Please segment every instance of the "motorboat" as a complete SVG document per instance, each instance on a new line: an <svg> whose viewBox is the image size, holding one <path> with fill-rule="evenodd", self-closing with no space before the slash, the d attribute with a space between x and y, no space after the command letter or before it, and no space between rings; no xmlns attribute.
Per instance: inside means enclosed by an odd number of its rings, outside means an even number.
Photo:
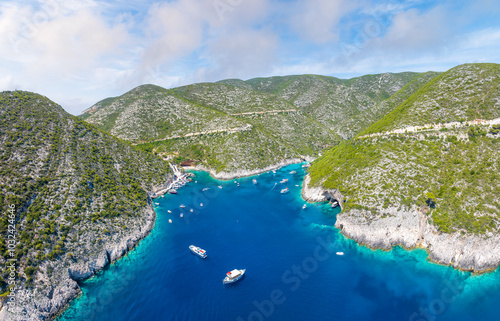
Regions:
<svg viewBox="0 0 500 321"><path fill-rule="evenodd" d="M189 248L191 251L193 253L197 255L202 258L206 258L207 256L207 252L204 250L196 246L192 245L190 245Z"/></svg>
<svg viewBox="0 0 500 321"><path fill-rule="evenodd" d="M223 280L223 284L230 284L238 281L245 275L246 269L238 270L239 269L234 269L234 270L227 272L226 276Z"/></svg>
<svg viewBox="0 0 500 321"><path fill-rule="evenodd" d="M282 194L288 193L289 191L289 189L287 188L283 189L279 192Z"/></svg>

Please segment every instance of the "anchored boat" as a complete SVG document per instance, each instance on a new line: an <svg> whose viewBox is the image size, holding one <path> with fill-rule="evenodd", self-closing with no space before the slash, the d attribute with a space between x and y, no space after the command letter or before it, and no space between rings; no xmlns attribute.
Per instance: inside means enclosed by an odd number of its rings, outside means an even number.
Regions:
<svg viewBox="0 0 500 321"><path fill-rule="evenodd" d="M207 255L206 251L196 246L192 245L190 245L189 248L192 252L193 253L201 257L202 258L206 258L207 256Z"/></svg>
<svg viewBox="0 0 500 321"><path fill-rule="evenodd" d="M246 271L246 269L238 270L239 269L235 269L227 273L226 276L223 281L223 284L228 284L236 282L241 279L244 275Z"/></svg>

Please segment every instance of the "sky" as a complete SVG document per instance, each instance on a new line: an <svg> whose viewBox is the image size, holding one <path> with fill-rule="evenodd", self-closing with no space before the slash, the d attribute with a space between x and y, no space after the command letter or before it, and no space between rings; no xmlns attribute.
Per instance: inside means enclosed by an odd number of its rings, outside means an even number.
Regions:
<svg viewBox="0 0 500 321"><path fill-rule="evenodd" d="M1 0L0 5L0 90L25 90L39 93L53 100L75 116L104 98L118 96L142 84L153 84L169 88L200 82L210 82L231 78L247 79L258 77L303 74L318 74L346 78L375 73L411 71L444 71L463 63L488 62L500 64L500 0L457 1L395 0L175 0L168 1L136 0Z"/></svg>

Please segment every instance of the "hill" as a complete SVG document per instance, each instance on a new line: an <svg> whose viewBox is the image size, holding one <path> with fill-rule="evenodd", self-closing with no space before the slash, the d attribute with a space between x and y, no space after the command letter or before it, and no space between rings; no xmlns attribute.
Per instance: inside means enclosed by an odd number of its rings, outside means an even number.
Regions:
<svg viewBox="0 0 500 321"><path fill-rule="evenodd" d="M250 170L263 167L288 159L316 155L322 150L356 134L393 109L401 99L413 93L433 78L437 73L418 74L413 73L371 75L347 80L315 75L258 78L245 81L233 79L212 83L193 84L169 90L149 85L139 87L119 97L104 100L85 111L80 117L122 139L131 141L146 150L173 157L177 160L194 159L217 171Z"/></svg>
<svg viewBox="0 0 500 321"><path fill-rule="evenodd" d="M311 186L321 186L325 189L337 189L347 201L344 205L344 212L338 216L337 225L346 235L371 246L387 248L400 244L409 247L422 246L429 249L434 260L469 270L483 270L496 267L500 262L500 201L499 171L500 167L500 110L498 80L500 76L500 66L491 64L460 65L433 79L404 101L391 112L350 141L346 141L331 149L314 162L310 170Z"/></svg>
<svg viewBox="0 0 500 321"><path fill-rule="evenodd" d="M120 140L65 112L62 108L45 97L32 93L16 91L0 93L0 169L2 178L0 204L4 214L0 220L0 262L1 266L0 287L4 306L0 313L1 320L25 320L24 312L30 319L49 318L59 312L79 291L77 280L88 277L123 255L148 233L154 223L154 212L148 198L147 192L157 185L163 184L171 175L167 164L155 155L141 151ZM15 259L16 304L10 309L4 303L12 289L9 285L12 270L7 263L9 259ZM6 245L13 236L17 242L14 250ZM32 298L19 295L24 290L31 291Z"/></svg>

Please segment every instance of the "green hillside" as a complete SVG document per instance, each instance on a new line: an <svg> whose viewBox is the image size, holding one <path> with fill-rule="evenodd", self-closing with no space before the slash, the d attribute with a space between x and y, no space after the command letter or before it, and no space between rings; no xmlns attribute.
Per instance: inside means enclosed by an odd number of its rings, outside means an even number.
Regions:
<svg viewBox="0 0 500 321"><path fill-rule="evenodd" d="M391 110L400 97L410 95L437 74L402 73L373 75L346 80L331 77L311 75L259 78L246 81L231 79L213 83L201 83L167 90L160 87L148 85L139 87L119 97L105 100L86 110L81 117L87 121L120 138L138 144L141 148L175 158L175 160L196 159L217 170L253 169L272 164L285 159L306 156L316 156L322 149L336 145L342 140L355 135ZM403 87L404 91L400 95L396 95Z"/></svg>
<svg viewBox="0 0 500 321"><path fill-rule="evenodd" d="M139 231L146 224L147 192L154 186L164 183L171 175L167 164L153 154L143 152L79 119L66 113L62 108L45 97L32 93L16 91L0 93L0 174L2 178L0 204L4 214L10 206L15 206L13 223L5 214L0 220L0 262L2 266L0 277L0 291L5 295L7 290L6 283L8 272L5 264L7 259L15 258L20 282L18 288L33 287L47 297L63 282L69 265L87 261L95 255L102 254L110 243L129 238L135 231ZM18 243L12 256L4 244L9 223L14 224L18 235ZM53 312L47 310L42 313L48 315Z"/></svg>
<svg viewBox="0 0 500 321"><path fill-rule="evenodd" d="M327 188L337 188L348 200L345 207L345 215L349 215L349 209L363 210L368 220L375 220L388 215L388 208L405 209L416 207L444 232L461 231L465 233L497 233L500 229L500 173L500 125L487 123L481 124L459 123L448 126L429 126L414 132L388 133L370 137L363 135L413 126L422 126L432 123L469 120L479 118L491 120L500 116L498 81L500 74L499 65L485 64L459 66L433 79L404 101L393 111L352 140L346 141L331 149L314 162L310 170L312 185L321 185Z"/></svg>
<svg viewBox="0 0 500 321"><path fill-rule="evenodd" d="M492 119L500 117L500 64L466 64L454 68L438 76L421 88L407 100L388 115L366 130L361 134L367 134L386 131L411 126L419 126L436 123L442 123L480 119Z"/></svg>

